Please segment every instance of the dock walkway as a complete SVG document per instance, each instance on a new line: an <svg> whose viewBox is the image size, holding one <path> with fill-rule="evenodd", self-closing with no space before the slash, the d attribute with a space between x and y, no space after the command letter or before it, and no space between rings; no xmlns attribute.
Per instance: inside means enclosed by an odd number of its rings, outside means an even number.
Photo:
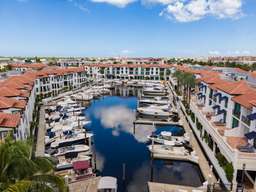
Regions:
<svg viewBox="0 0 256 192"><path fill-rule="evenodd" d="M214 183L217 181L215 176L212 171L212 169L209 164L196 138L185 117L181 109L180 103L178 101L178 106L177 106L180 117L183 123L183 126L186 132L189 133L190 141L190 145L191 143L192 147L196 153L199 158L199 166L205 179L212 183L213 181ZM175 94L171 88L169 84L170 91Z"/></svg>
<svg viewBox="0 0 256 192"><path fill-rule="evenodd" d="M36 149L35 156L44 156L45 152L45 125L46 127L45 122L45 107L42 105L40 108L40 112L39 123L38 127L37 138Z"/></svg>

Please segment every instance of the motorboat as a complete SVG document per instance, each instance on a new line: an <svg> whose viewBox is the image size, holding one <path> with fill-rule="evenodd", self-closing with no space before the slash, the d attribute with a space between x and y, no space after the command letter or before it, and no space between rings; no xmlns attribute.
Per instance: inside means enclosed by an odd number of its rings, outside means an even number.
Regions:
<svg viewBox="0 0 256 192"><path fill-rule="evenodd" d="M171 109L170 105L150 105L146 107L148 107L154 109L154 108L157 109L161 109L165 111L167 111Z"/></svg>
<svg viewBox="0 0 256 192"><path fill-rule="evenodd" d="M112 192L117 192L117 179L115 177L103 176L105 177L101 177L98 184L97 191L98 192L107 192L105 191Z"/></svg>
<svg viewBox="0 0 256 192"><path fill-rule="evenodd" d="M86 152L85 154L81 153L75 158L71 159L67 159L63 156L60 156L58 159L59 162L58 163L56 166L56 170L61 171L59 170L69 169L73 168L73 164L74 162L83 161L90 161L91 159L91 158Z"/></svg>
<svg viewBox="0 0 256 192"><path fill-rule="evenodd" d="M76 153L85 152L90 150L89 146L85 145L71 145L73 146L61 147L63 148L58 148L58 152L54 155L56 156L59 156L64 155Z"/></svg>
<svg viewBox="0 0 256 192"><path fill-rule="evenodd" d="M151 98L143 98L139 100L139 103L154 104L162 105L166 105L170 104L170 101L166 99L162 99L161 97L155 97Z"/></svg>
<svg viewBox="0 0 256 192"><path fill-rule="evenodd" d="M161 144L168 145L178 146L182 146L188 143L189 143L189 138L187 134L186 134L183 136L173 136L172 132L168 131L163 131L158 135L153 134L149 136L148 135L148 140L149 139L154 142Z"/></svg>
<svg viewBox="0 0 256 192"><path fill-rule="evenodd" d="M151 107L140 107L136 109L138 110L137 111L141 114L143 115L154 116L165 117L169 117L171 114L171 112L167 110L159 109L161 108Z"/></svg>
<svg viewBox="0 0 256 192"><path fill-rule="evenodd" d="M167 94L166 90L162 88L158 87L150 87L148 88L144 88L143 90L143 94L146 95L150 95L165 96Z"/></svg>
<svg viewBox="0 0 256 192"><path fill-rule="evenodd" d="M72 96L73 99L76 100L85 101L89 101L93 99L93 95L91 93L87 92L83 92L73 95Z"/></svg>
<svg viewBox="0 0 256 192"><path fill-rule="evenodd" d="M61 136L55 140L55 141L50 144L51 148L56 148L66 146L77 144L81 144L85 142L86 135L83 133L79 133L81 134L73 134L69 135Z"/></svg>

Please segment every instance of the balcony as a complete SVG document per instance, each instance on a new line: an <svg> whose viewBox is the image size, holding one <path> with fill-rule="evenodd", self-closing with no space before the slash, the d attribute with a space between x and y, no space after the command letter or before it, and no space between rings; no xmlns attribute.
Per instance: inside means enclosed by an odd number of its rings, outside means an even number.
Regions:
<svg viewBox="0 0 256 192"><path fill-rule="evenodd" d="M242 115L242 118L241 118L244 123L249 126L250 126L250 121L247 117L247 116Z"/></svg>
<svg viewBox="0 0 256 192"><path fill-rule="evenodd" d="M232 162L237 162L238 166L238 168L242 169L242 164L245 163L248 167L249 170L256 170L255 164L256 158L256 154L255 152L251 153L242 152L238 150L240 147L248 145L248 143L245 137L232 136L234 135L230 134L236 130L234 129L227 128L225 123L215 123L218 122L215 117L212 113L210 120L209 121L209 116L206 114L211 112L209 110L207 113L206 107L202 108L198 107L197 104L197 99L194 97L191 101L191 102L190 106L192 111L196 116L203 126L206 131L211 135L213 139L218 145L222 153Z"/></svg>

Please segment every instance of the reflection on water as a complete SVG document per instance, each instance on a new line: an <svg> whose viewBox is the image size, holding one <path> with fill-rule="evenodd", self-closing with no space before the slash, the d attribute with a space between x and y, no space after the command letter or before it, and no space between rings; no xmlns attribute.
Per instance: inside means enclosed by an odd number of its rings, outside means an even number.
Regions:
<svg viewBox="0 0 256 192"><path fill-rule="evenodd" d="M113 176L118 178L119 191L122 192L126 191L133 192L147 191L147 183L150 179L150 156L148 148L144 142L147 135L151 134L156 129L151 126L143 125L136 127L136 136L133 135L133 122L135 118L135 112L137 104L137 97L131 97L107 96L93 102L85 112L92 122L88 128L94 132L94 146L96 150L97 163L97 167L101 172L103 176ZM157 181L168 183L187 183L190 185L201 185L200 175L198 174L196 166L192 166L191 164L184 162L174 162L176 166L171 169L167 169L167 165L155 162L154 173L153 178ZM123 164L125 164L126 171L125 172L125 178L123 172ZM194 176L192 181L189 175ZM120 91L126 94L130 92ZM138 94L138 92L134 92L134 94Z"/></svg>

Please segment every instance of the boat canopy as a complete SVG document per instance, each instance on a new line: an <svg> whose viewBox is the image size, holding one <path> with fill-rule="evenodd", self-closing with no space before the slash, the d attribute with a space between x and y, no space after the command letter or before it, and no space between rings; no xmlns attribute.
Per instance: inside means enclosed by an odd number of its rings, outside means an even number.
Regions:
<svg viewBox="0 0 256 192"><path fill-rule="evenodd" d="M251 140L252 139L256 139L256 132L254 131L252 131L246 134L245 135L247 139Z"/></svg>
<svg viewBox="0 0 256 192"><path fill-rule="evenodd" d="M256 113L254 113L249 115L246 117L250 120L255 120L256 118Z"/></svg>
<svg viewBox="0 0 256 192"><path fill-rule="evenodd" d="M73 166L74 170L84 170L90 168L90 162L87 160L83 160L85 161L79 161L73 162Z"/></svg>
<svg viewBox="0 0 256 192"><path fill-rule="evenodd" d="M107 176L105 177L101 177L101 178L98 184L98 190L110 189L114 189L117 190L117 179L115 177L111 177Z"/></svg>
<svg viewBox="0 0 256 192"><path fill-rule="evenodd" d="M171 137L172 135L172 133L167 131L162 131L161 134L162 136Z"/></svg>

